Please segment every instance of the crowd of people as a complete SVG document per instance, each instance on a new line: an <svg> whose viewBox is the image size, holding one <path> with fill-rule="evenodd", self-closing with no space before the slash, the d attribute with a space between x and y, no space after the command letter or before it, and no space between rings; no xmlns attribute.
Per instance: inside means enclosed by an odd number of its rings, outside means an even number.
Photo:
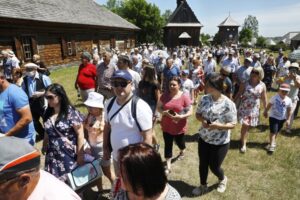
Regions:
<svg viewBox="0 0 300 200"><path fill-rule="evenodd" d="M221 193L225 192L228 179L221 167L229 149L231 129L235 128L237 123L241 123L240 138L240 153L247 153L247 138L250 128L258 126L261 122L261 116L269 117L270 137L266 150L272 154L276 148L276 137L286 123L286 133L291 133L293 120L298 111L298 95L300 86L299 63L289 61L281 50L277 58L263 51L255 52L251 49L246 49L242 52L235 48L217 46L200 48L186 47L171 49L160 49L155 46L144 47L121 53L118 49L106 50L98 55L98 51L81 53L81 59L74 85L87 109L86 117L72 105L67 93L61 83L51 83L49 70L41 60L40 55L34 55L32 61L19 66L20 63L12 50L2 50L0 78L0 148L3 153L0 156L0 199L23 199L17 196L22 193L32 200L49 195L55 199L54 189L65 190L64 199L80 199L80 197L65 185L69 185L68 174L75 168L98 158L103 172L111 184L111 198L119 200L131 199L181 199L180 194L167 181L168 174L172 173L173 145L174 140L179 149L178 159L184 159L186 149L185 136L188 132L187 122L195 109L195 116L199 123L198 149L200 186L191 191L195 196L208 192L207 181L209 168L219 181L217 191ZM163 137L165 166L159 153L160 143L154 130L157 121L159 120ZM43 140L41 152L45 155L44 170L39 170L41 153L33 146L38 139ZM59 182L53 190L45 190L44 185ZM95 183L100 193L103 189L102 178ZM269 101L267 95L268 91L278 91ZM10 183L19 185L17 189L10 190ZM25 148L8 148L17 145Z"/></svg>

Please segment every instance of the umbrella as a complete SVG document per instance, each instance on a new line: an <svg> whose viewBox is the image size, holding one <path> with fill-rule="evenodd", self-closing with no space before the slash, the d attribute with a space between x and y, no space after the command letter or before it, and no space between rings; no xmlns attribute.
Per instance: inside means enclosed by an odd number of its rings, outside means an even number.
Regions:
<svg viewBox="0 0 300 200"><path fill-rule="evenodd" d="M289 54L289 59L292 61L300 61L300 49L296 49L298 50L295 50Z"/></svg>
<svg viewBox="0 0 300 200"><path fill-rule="evenodd" d="M166 51L160 50L155 50L154 52L153 50L153 54L155 57L156 58L160 55L161 55L165 58L168 58L169 56L169 55Z"/></svg>

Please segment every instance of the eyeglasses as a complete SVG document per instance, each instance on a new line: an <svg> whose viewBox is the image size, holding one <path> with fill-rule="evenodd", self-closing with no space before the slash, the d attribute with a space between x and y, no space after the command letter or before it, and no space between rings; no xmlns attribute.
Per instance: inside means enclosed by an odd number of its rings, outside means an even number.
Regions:
<svg viewBox="0 0 300 200"><path fill-rule="evenodd" d="M120 87L125 88L128 84L130 82L124 81L119 82L121 81L114 81L111 83L113 87Z"/></svg>
<svg viewBox="0 0 300 200"><path fill-rule="evenodd" d="M52 100L57 96L55 95L45 95L45 98L48 100Z"/></svg>

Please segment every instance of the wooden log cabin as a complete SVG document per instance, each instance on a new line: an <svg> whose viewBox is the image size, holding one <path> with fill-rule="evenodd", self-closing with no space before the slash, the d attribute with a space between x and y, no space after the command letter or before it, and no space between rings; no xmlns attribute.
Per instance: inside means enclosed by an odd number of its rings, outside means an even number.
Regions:
<svg viewBox="0 0 300 200"><path fill-rule="evenodd" d="M97 47L99 51L109 48L117 48L121 51L129 50L135 46L136 38L136 33L139 28L91 0L0 0L1 9L0 10L0 50L7 49L12 49L20 60L24 62L31 61L33 54L39 54L47 66L66 64L70 62L79 60L81 52L86 51L92 52L92 48Z"/></svg>
<svg viewBox="0 0 300 200"><path fill-rule="evenodd" d="M188 46L199 46L200 44L200 31L203 26L199 21L189 5L188 4L186 0L177 0L177 7L168 20L167 24L164 28L164 45L169 48L173 48L177 46L187 45Z"/></svg>
<svg viewBox="0 0 300 200"><path fill-rule="evenodd" d="M229 16L218 26L219 28L219 36L222 42L222 45L226 45L229 46L233 44L238 44L238 37L239 39L238 30L240 25L230 16L230 13Z"/></svg>

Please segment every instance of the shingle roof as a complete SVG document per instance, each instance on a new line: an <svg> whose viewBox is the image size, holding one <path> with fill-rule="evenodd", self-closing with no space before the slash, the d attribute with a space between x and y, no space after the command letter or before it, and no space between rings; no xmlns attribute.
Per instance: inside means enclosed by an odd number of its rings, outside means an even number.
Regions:
<svg viewBox="0 0 300 200"><path fill-rule="evenodd" d="M298 34L291 39L291 40L296 41L300 41L300 33Z"/></svg>
<svg viewBox="0 0 300 200"><path fill-rule="evenodd" d="M224 27L229 26L238 26L236 27L241 26L237 23L239 22L237 22L229 15L218 27L222 27L226 26Z"/></svg>
<svg viewBox="0 0 300 200"><path fill-rule="evenodd" d="M89 25L111 27L117 27L127 29L139 29L138 27L129 22L105 8L101 6L92 0L0 0L1 9L0 10L0 17L20 19L49 22L62 23L85 25Z"/></svg>
<svg viewBox="0 0 300 200"><path fill-rule="evenodd" d="M193 11L190 7L186 1L183 1L176 9L172 14L170 17L166 26L168 27L169 24L185 24L183 23L196 25L200 27L204 26L199 22L199 21Z"/></svg>

